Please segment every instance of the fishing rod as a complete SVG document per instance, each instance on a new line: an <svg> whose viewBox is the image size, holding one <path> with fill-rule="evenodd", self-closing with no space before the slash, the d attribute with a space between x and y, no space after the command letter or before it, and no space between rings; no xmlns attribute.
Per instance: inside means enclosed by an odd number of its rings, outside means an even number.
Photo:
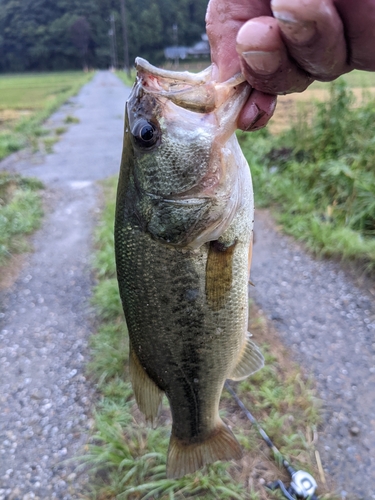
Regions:
<svg viewBox="0 0 375 500"><path fill-rule="evenodd" d="M301 470L295 470L285 458L274 444L255 418L246 407L229 384L227 380L224 385L228 391L253 425L254 425L263 439L272 451L276 457L278 457L290 476L291 480L289 487L286 487L282 481L278 480L266 485L268 489L273 490L280 489L286 499L291 500L303 499L310 500L318 500L318 497L314 494L317 488L317 484L315 480L308 472Z"/></svg>

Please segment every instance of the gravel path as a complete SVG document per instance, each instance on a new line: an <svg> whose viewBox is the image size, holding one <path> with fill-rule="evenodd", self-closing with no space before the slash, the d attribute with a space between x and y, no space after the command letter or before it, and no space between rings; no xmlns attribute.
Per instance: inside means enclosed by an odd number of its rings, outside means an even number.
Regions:
<svg viewBox="0 0 375 500"><path fill-rule="evenodd" d="M302 248L291 239L278 233L267 212L257 211L255 218L255 242L252 270L252 279L257 286L251 290L252 298L263 310L279 332L283 343L290 348L292 358L296 359L307 371L314 374L321 397L324 403L324 433L319 434L320 451L326 476L333 478L341 498L350 500L359 499L368 500L375 498L375 284L363 281L360 287L333 262L313 260Z"/></svg>
<svg viewBox="0 0 375 500"><path fill-rule="evenodd" d="M94 392L84 375L87 352L87 341L92 328L89 300L92 281L90 270L91 238L100 191L94 182L118 172L122 141L124 104L129 90L110 72L101 72L49 120L48 127L60 126L67 115L73 115L80 120L78 124L72 124L54 147L54 153L49 155L15 155L0 163L0 169L15 170L29 176L35 176L45 182L47 203L45 222L33 239L34 253L29 256L17 281L7 292L0 294L0 357L1 361L0 384L0 500L59 499L79 498L79 485L83 481L65 461L76 453L84 443L86 431L90 425L90 411Z"/></svg>

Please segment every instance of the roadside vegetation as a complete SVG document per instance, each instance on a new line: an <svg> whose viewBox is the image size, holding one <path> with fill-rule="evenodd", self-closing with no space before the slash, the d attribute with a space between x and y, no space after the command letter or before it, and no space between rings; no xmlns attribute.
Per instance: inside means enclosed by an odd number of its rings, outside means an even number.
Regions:
<svg viewBox="0 0 375 500"><path fill-rule="evenodd" d="M370 93L353 91L346 80L342 78L329 86L329 93L326 100L314 103L307 108L302 105L289 123L290 127L272 135L267 129L251 134L240 134L239 139L252 171L256 203L257 207L269 207L286 232L303 241L310 250L319 255L330 256L358 263L367 271L373 271L375 266L375 140L373 129L375 118L375 99ZM354 74L348 82L357 81L361 75Z"/></svg>
<svg viewBox="0 0 375 500"><path fill-rule="evenodd" d="M8 155L25 147L32 147L35 151L42 145L49 153L53 144L62 132L60 128L53 137L45 137L48 133L43 127L43 122L70 97L76 94L81 87L91 79L93 73L86 73L78 72L65 72L11 75L0 75L0 160Z"/></svg>
<svg viewBox="0 0 375 500"><path fill-rule="evenodd" d="M130 87L132 87L136 77L136 73L135 69L131 69L131 70L129 73L125 71L116 71L115 74L121 79L124 84Z"/></svg>
<svg viewBox="0 0 375 500"><path fill-rule="evenodd" d="M43 128L43 122L70 97L78 92L82 85L89 81L92 75L81 72L61 72L59 73L48 73L13 75L0 75L0 160L11 153L26 147L31 147L34 151L42 148L47 153L52 152L53 145L66 130L66 127L59 127L49 132ZM43 184L36 179L24 177L4 171L0 173L0 281L3 276L8 275L12 266L9 258L15 255L30 250L26 237L39 227L43 216L42 201L40 194ZM71 116L66 116L65 124L75 123L77 119Z"/></svg>
<svg viewBox="0 0 375 500"><path fill-rule="evenodd" d="M43 213L41 197L39 192L43 187L42 183L36 179L30 178L24 178L18 175L0 172L0 275L2 274L2 270L12 255L26 251L30 248L25 237L39 227Z"/></svg>
<svg viewBox="0 0 375 500"><path fill-rule="evenodd" d="M95 425L82 462L91 475L88 499L179 499L183 498L261 500L282 497L265 489L265 483L281 478L288 482L282 467L278 468L269 450L250 423L241 412L228 392L224 391L222 398L221 415L229 423L244 449L244 459L235 463L216 463L197 473L178 480L167 480L165 473L167 450L171 425L171 420L166 399L157 430L148 428L134 401L128 373L128 340L116 280L113 245L113 226L115 203L115 179L110 179L104 185L105 205L96 234L95 268L98 282L93 299L98 316L98 333L92 337L92 359L89 370L97 384L99 399L94 412ZM260 421L275 443L294 465L310 471L320 482L320 493L324 499L333 499L316 467L315 447L319 422L319 407L312 384L290 359L265 320L252 304L250 329L256 338L262 339L267 367L243 382L234 386L243 401Z"/></svg>

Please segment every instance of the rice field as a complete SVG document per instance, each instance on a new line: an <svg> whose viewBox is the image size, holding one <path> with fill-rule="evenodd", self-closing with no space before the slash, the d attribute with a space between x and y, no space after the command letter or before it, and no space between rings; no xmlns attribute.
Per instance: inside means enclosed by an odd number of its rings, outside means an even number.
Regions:
<svg viewBox="0 0 375 500"><path fill-rule="evenodd" d="M62 73L36 73L32 74L0 75L0 110L7 110L11 109L16 110L31 110L42 109L46 102L53 100L58 95L68 91L79 82L84 82L87 78L87 74L80 72L64 72Z"/></svg>
<svg viewBox="0 0 375 500"><path fill-rule="evenodd" d="M81 87L91 79L92 73L74 72L67 72L0 75L0 159L24 147L31 145L34 149L38 147L37 137L41 136L44 132L41 126L44 121L70 97L78 92Z"/></svg>
<svg viewBox="0 0 375 500"><path fill-rule="evenodd" d="M299 115L304 115L310 120L312 119L317 102L321 102L325 101L329 98L330 90L330 83L315 81L305 92L279 96L275 112L267 127L272 134L276 135L290 127L291 123L297 120ZM356 99L356 105L360 105L368 94L375 96L375 73L360 71L354 71L342 76L337 80L344 80L351 89Z"/></svg>

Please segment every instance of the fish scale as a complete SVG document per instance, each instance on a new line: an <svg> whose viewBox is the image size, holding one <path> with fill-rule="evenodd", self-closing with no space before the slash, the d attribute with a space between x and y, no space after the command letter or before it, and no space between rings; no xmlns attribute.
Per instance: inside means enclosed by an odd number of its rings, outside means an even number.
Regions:
<svg viewBox="0 0 375 500"><path fill-rule="evenodd" d="M209 148L207 148L208 136L206 139L203 133L199 133L196 140L192 142L185 137L180 139L177 146L175 141L170 145L167 138L161 146L163 150L163 159L157 159L154 161L159 161L168 162L172 167L167 179L163 173L163 163L157 168L151 170L146 166L142 169L142 163L137 171L138 182L143 182L141 183L146 192L152 190L155 194L162 195L168 195L172 193L185 192L192 188L196 185L197 179L204 177L208 169L209 161ZM190 163L193 167L186 172L185 162ZM199 164L190 160L197 157L198 154L200 159ZM183 164L181 161L181 155L183 155L185 160Z"/></svg>
<svg viewBox="0 0 375 500"><path fill-rule="evenodd" d="M241 449L235 437L219 417L219 402L224 383L228 377L239 381L263 366L263 356L247 335L248 312L248 272L253 220L253 195L249 169L233 133L237 116L248 94L248 89L236 81L213 85L207 70L202 77L183 73L168 72L153 67L143 60L138 60L138 77L127 105L123 155L118 188L115 229L116 258L119 287L130 338L130 374L137 404L148 420L155 424L163 393L168 397L172 415L172 430L167 463L167 477L180 477L216 460L227 460L241 457ZM202 108L202 93L214 92L208 111ZM178 89L178 105L173 102L173 89L177 79L181 79L183 90ZM166 99L162 89L168 89L169 77L173 83ZM206 128L204 133L195 133L203 123ZM216 108L212 110L212 102L217 102ZM189 154L195 147L196 155Z"/></svg>

